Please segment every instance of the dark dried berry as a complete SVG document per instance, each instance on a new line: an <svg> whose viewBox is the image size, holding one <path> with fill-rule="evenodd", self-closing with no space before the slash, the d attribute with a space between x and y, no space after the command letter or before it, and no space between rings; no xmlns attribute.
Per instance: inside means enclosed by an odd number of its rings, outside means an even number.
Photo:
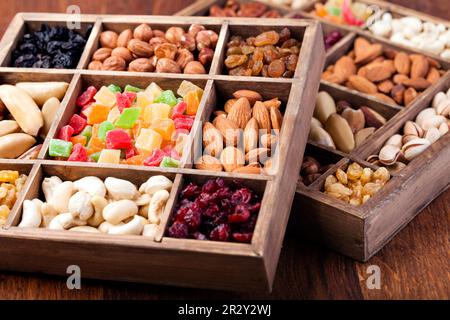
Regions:
<svg viewBox="0 0 450 320"><path fill-rule="evenodd" d="M207 238L203 233L199 232L194 232L196 233L192 233L194 234L192 235L194 239L201 240L207 240Z"/></svg>
<svg viewBox="0 0 450 320"><path fill-rule="evenodd" d="M169 229L169 235L170 237L179 238L186 238L188 235L188 229L187 225L181 222L175 221Z"/></svg>
<svg viewBox="0 0 450 320"><path fill-rule="evenodd" d="M201 224L202 219L201 218L201 212L197 210L188 209L188 211L186 211L184 215L184 219L183 219L188 228L189 233L190 232L196 232L199 228Z"/></svg>
<svg viewBox="0 0 450 320"><path fill-rule="evenodd" d="M209 180L203 185L202 190L202 192L209 193L207 194L212 194L220 188L217 184L215 180Z"/></svg>
<svg viewBox="0 0 450 320"><path fill-rule="evenodd" d="M237 242L246 243L251 243L252 235L253 237L253 232L249 232L247 233L233 233L232 235L233 239L237 241Z"/></svg>
<svg viewBox="0 0 450 320"><path fill-rule="evenodd" d="M228 216L228 222L231 223L243 223L247 221L250 217L250 211L243 205L237 205L235 209L234 213Z"/></svg>
<svg viewBox="0 0 450 320"><path fill-rule="evenodd" d="M246 188L242 188L236 191L235 191L231 197L231 200L232 204L236 205L244 203L245 204L249 203L251 201L252 197L252 192L250 189Z"/></svg>
<svg viewBox="0 0 450 320"><path fill-rule="evenodd" d="M211 231L210 235L209 236L211 240L218 241L228 241L228 240L230 236L231 229L230 229L229 225L225 224L221 224Z"/></svg>
<svg viewBox="0 0 450 320"><path fill-rule="evenodd" d="M201 192L201 188L197 185L193 183L190 183L189 185L185 187L185 188L181 193L181 198L184 199L189 199L194 200Z"/></svg>

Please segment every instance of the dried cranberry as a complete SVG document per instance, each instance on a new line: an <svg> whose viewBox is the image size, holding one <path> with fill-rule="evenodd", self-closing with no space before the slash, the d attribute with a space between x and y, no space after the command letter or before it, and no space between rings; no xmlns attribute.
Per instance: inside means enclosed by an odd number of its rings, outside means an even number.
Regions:
<svg viewBox="0 0 450 320"><path fill-rule="evenodd" d="M207 208L204 213L205 216L212 218L216 217L217 213L219 213L220 209L217 204L214 203L207 207Z"/></svg>
<svg viewBox="0 0 450 320"><path fill-rule="evenodd" d="M188 235L188 226L185 224L181 222L175 221L169 229L169 235L170 237L179 238L186 238Z"/></svg>
<svg viewBox="0 0 450 320"><path fill-rule="evenodd" d="M239 224L239 229L243 232L250 232L254 230L256 225L257 219L257 215L251 215L249 219L244 223L240 225Z"/></svg>
<svg viewBox="0 0 450 320"><path fill-rule="evenodd" d="M219 189L219 187L216 182L215 180L209 180L203 185L202 190L202 192L210 194L212 194Z"/></svg>
<svg viewBox="0 0 450 320"><path fill-rule="evenodd" d="M174 221L183 222L184 220L184 218L186 214L190 209L189 207L183 206L184 207L180 207L177 211L174 218L176 220Z"/></svg>
<svg viewBox="0 0 450 320"><path fill-rule="evenodd" d="M192 200L200 194L201 190L199 186L193 183L189 183L189 185L185 187L185 188L181 193L181 197L185 199L190 199Z"/></svg>
<svg viewBox="0 0 450 320"><path fill-rule="evenodd" d="M215 192L215 197L218 199L230 198L232 194L231 190L227 187L222 187Z"/></svg>
<svg viewBox="0 0 450 320"><path fill-rule="evenodd" d="M222 178L218 178L215 180L217 185L221 188L226 188L227 186L227 185L226 181Z"/></svg>
<svg viewBox="0 0 450 320"><path fill-rule="evenodd" d="M184 213L184 217L183 219L188 228L189 232L196 232L200 226L201 224L201 212L197 210L194 210L190 208Z"/></svg>
<svg viewBox="0 0 450 320"><path fill-rule="evenodd" d="M215 203L216 199L216 197L212 194L210 194L203 192L202 191L195 201L196 204L201 208L205 208Z"/></svg>
<svg viewBox="0 0 450 320"><path fill-rule="evenodd" d="M232 235L233 239L237 241L237 242L246 243L251 243L252 235L253 237L253 232L249 232L247 233L233 233Z"/></svg>
<svg viewBox="0 0 450 320"><path fill-rule="evenodd" d="M252 205L248 205L247 208L251 213L253 213L258 212L261 206L261 203L259 202L257 203L256 203Z"/></svg>
<svg viewBox="0 0 450 320"><path fill-rule="evenodd" d="M217 241L226 241L229 239L231 230L228 224L221 224L218 226L210 232L209 238L212 240Z"/></svg>
<svg viewBox="0 0 450 320"><path fill-rule="evenodd" d="M251 200L253 195L251 190L247 188L242 188L234 192L231 198L231 202L236 205L244 203L245 204L249 203Z"/></svg>
<svg viewBox="0 0 450 320"><path fill-rule="evenodd" d="M237 205L235 209L234 213L228 216L228 222L231 223L242 223L247 221L250 217L250 211L243 205Z"/></svg>

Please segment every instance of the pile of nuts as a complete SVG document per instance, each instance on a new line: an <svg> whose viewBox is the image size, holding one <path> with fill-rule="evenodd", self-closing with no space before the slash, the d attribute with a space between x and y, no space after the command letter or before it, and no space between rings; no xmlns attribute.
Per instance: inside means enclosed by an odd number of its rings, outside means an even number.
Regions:
<svg viewBox="0 0 450 320"><path fill-rule="evenodd" d="M301 169L299 181L307 186L311 184L315 181L324 173L333 166L333 164L323 165L315 158L311 156L305 156L302 164Z"/></svg>
<svg viewBox="0 0 450 320"><path fill-rule="evenodd" d="M36 159L42 146L41 144L36 145L37 137L45 138L52 124L55 115L60 107L60 101L63 99L69 84L65 82L19 82L14 85L4 84L0 86L0 158Z"/></svg>
<svg viewBox="0 0 450 320"><path fill-rule="evenodd" d="M345 56L341 57L334 65L330 65L322 74L322 79L337 84L342 84L349 88L369 95L388 104L395 104L408 106L420 93L439 80L444 73L438 61L424 56L420 54L412 54L383 47L380 43L371 44L366 38L358 37L354 43L354 49Z"/></svg>
<svg viewBox="0 0 450 320"><path fill-rule="evenodd" d="M164 31L153 29L147 24L141 24L133 30L127 29L119 34L113 31L105 31L100 34L100 48L94 53L88 69L97 70L147 72L170 73L199 74L206 74L214 55L214 50L218 41L218 34L212 30L208 30L202 25L192 23L187 33L182 27L171 27Z"/></svg>
<svg viewBox="0 0 450 320"><path fill-rule="evenodd" d="M322 91L318 95L316 101L316 105L310 127L309 139L319 144L348 153L363 143L369 136L386 123L386 119L372 108L365 106L361 106L357 109L353 109L351 105L346 101L342 100L336 103L329 93Z"/></svg>
<svg viewBox="0 0 450 320"><path fill-rule="evenodd" d="M18 193L22 190L27 178L27 176L16 171L10 170L0 170L0 226L5 224L10 212L16 201Z"/></svg>
<svg viewBox="0 0 450 320"><path fill-rule="evenodd" d="M450 125L450 88L447 93L441 92L437 93L433 100L431 108L426 108L419 113L414 121L407 121L403 128L403 135L399 134L395 134L387 140L378 155L369 156L368 161L375 163L385 165L392 172L396 172L404 168L407 163L412 160L423 152L432 144L448 133Z"/></svg>
<svg viewBox="0 0 450 320"><path fill-rule="evenodd" d="M138 188L132 183L126 180L109 177L104 180L91 176L84 177L76 181L63 181L57 176L43 179L42 188L45 198L45 203L39 199L24 200L22 217L19 227L26 228L45 228L53 230L66 230L93 233L102 233L116 235L141 235L154 238L156 232L173 184L171 180L164 176L152 176Z"/></svg>
<svg viewBox="0 0 450 320"><path fill-rule="evenodd" d="M170 226L168 230L168 236L176 238L188 238L200 240L227 241L232 242L249 243L251 242L259 211L261 205L259 196L251 189L245 186L236 180L230 181L226 181L222 178L208 180L203 184L190 183L181 191L179 202Z"/></svg>
<svg viewBox="0 0 450 320"><path fill-rule="evenodd" d="M202 170L224 171L238 173L257 174L264 172L270 173L276 166L276 149L279 137L278 135L282 125L283 116L280 110L281 102L276 98L264 102L262 96L258 92L250 90L239 90L233 93L234 98L227 101L224 107L224 111L217 111L212 122L206 122L203 126L203 141L204 151L202 156L195 161L195 168Z"/></svg>
<svg viewBox="0 0 450 320"><path fill-rule="evenodd" d="M439 56L444 59L450 59L450 29L442 24L436 24L432 22L424 22L417 17L411 16L407 16L396 19L393 18L391 13L384 13L381 19L372 24L369 29L374 35L386 38L395 43L416 49L420 49Z"/></svg>
<svg viewBox="0 0 450 320"><path fill-rule="evenodd" d="M235 0L227 0L223 8L216 4L210 7L209 16L218 17L244 17L259 18L257 17L266 18L280 18L281 14L277 10L273 10L269 8L264 4L260 2L253 1L241 3Z"/></svg>
<svg viewBox="0 0 450 320"><path fill-rule="evenodd" d="M301 46L301 42L291 37L291 32L288 28L284 28L279 33L273 30L264 32L254 37L250 37L245 40L240 36L232 36L227 45L227 49L225 63L229 75L238 76L259 76L277 78L293 78L298 62L298 58Z"/></svg>
<svg viewBox="0 0 450 320"><path fill-rule="evenodd" d="M356 162L350 164L346 170L338 169L334 175L329 175L326 179L324 185L324 193L338 199L355 206L358 206L364 204L390 180L390 173L385 167L381 167L374 171L370 168L363 168Z"/></svg>

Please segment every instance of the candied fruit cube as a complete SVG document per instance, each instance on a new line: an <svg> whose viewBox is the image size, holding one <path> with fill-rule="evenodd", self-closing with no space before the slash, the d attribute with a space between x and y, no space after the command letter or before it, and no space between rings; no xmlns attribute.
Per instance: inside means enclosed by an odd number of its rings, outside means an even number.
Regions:
<svg viewBox="0 0 450 320"><path fill-rule="evenodd" d="M73 128L74 132L72 133L77 134L78 134L83 131L84 128L86 127L87 123L86 119L76 114L74 114L69 121L69 126L71 126Z"/></svg>
<svg viewBox="0 0 450 320"><path fill-rule="evenodd" d="M202 92L194 91L190 91L184 98L184 103L185 101L187 105L186 114L189 115L195 115L197 112L200 102L202 96Z"/></svg>
<svg viewBox="0 0 450 320"><path fill-rule="evenodd" d="M152 123L151 128L157 132L162 136L163 140L167 141L172 139L172 136L175 131L175 127L174 123L172 119L166 118L168 119L155 119Z"/></svg>
<svg viewBox="0 0 450 320"><path fill-rule="evenodd" d="M99 124L106 120L110 111L110 107L103 105L98 104L94 104L87 109L82 113L87 117L87 124Z"/></svg>
<svg viewBox="0 0 450 320"><path fill-rule="evenodd" d="M203 95L203 89L202 89L196 85L189 81L183 80L178 89L177 92L178 95L184 98L189 92L193 91L197 91L201 92L201 95Z"/></svg>
<svg viewBox="0 0 450 320"><path fill-rule="evenodd" d="M12 183L16 182L14 181L19 178L19 173L18 171L10 170L1 170L0 173L0 182Z"/></svg>
<svg viewBox="0 0 450 320"><path fill-rule="evenodd" d="M163 91L157 84L153 82L145 89L145 93L150 97L153 102L157 97L161 95Z"/></svg>
<svg viewBox="0 0 450 320"><path fill-rule="evenodd" d="M135 143L136 148L142 153L145 153L150 154L156 149L160 148L161 144L163 140L162 136L157 132L152 129L147 129L143 128L140 133Z"/></svg>
<svg viewBox="0 0 450 320"><path fill-rule="evenodd" d="M86 136L82 135L79 135L71 137L69 141L73 143L73 145L77 144L81 144L82 146L86 146L87 144L87 140Z"/></svg>
<svg viewBox="0 0 450 320"><path fill-rule="evenodd" d="M86 91L81 94L77 99L76 104L80 107L84 107L93 101L95 94L96 96L97 90L94 86L91 86L87 88Z"/></svg>
<svg viewBox="0 0 450 320"><path fill-rule="evenodd" d="M49 147L49 155L53 157L62 157L67 158L70 156L72 149L73 144L70 142L64 140L56 139L51 139Z"/></svg>
<svg viewBox="0 0 450 320"><path fill-rule="evenodd" d="M166 156L165 156L161 162L160 166L162 167L171 168L178 168L179 166L179 161L170 157Z"/></svg>
<svg viewBox="0 0 450 320"><path fill-rule="evenodd" d="M120 87L116 85L112 84L111 83L108 87L109 90L115 94L116 93L121 93L122 91Z"/></svg>
<svg viewBox="0 0 450 320"><path fill-rule="evenodd" d="M92 154L93 153L98 152L105 148L106 146L105 142L102 140L97 136L92 136L88 144L88 154Z"/></svg>
<svg viewBox="0 0 450 320"><path fill-rule="evenodd" d="M132 107L134 108L128 108L123 110L122 114L119 117L115 124L118 127L127 129L131 129L134 125L138 119L141 111L141 109L136 107Z"/></svg>
<svg viewBox="0 0 450 320"><path fill-rule="evenodd" d="M121 129L116 129L108 132L107 131L106 138L106 147L109 149L128 149L132 147L132 144L130 135L125 131Z"/></svg>
<svg viewBox="0 0 450 320"><path fill-rule="evenodd" d="M117 107L113 107L109 112L107 119L107 121L111 123L115 123L120 116L121 112L119 108Z"/></svg>
<svg viewBox="0 0 450 320"><path fill-rule="evenodd" d="M68 141L69 141L70 137L74 134L74 129L69 125L65 125L67 126L64 126L59 130L57 135L57 139Z"/></svg>
<svg viewBox="0 0 450 320"><path fill-rule="evenodd" d="M125 161L126 164L131 165L142 165L144 164L145 156L143 155L135 155L135 156L128 158Z"/></svg>
<svg viewBox="0 0 450 320"><path fill-rule="evenodd" d="M95 162L98 162L98 160L100 156L101 152L96 152L92 154L88 157L91 159Z"/></svg>
<svg viewBox="0 0 450 320"><path fill-rule="evenodd" d="M162 119L169 118L170 112L171 114L171 108L170 106L166 104L162 104L158 103L159 104L152 104L143 109L143 115L142 119L144 124L144 126L149 127L155 119Z"/></svg>
<svg viewBox="0 0 450 320"><path fill-rule="evenodd" d="M167 154L160 149L155 149L152 154L147 158L145 160L143 163L145 166L150 166L155 167L159 166L166 155Z"/></svg>
<svg viewBox="0 0 450 320"><path fill-rule="evenodd" d="M138 92L136 98L136 106L142 108L142 109L153 103L154 98L149 94L146 92Z"/></svg>
<svg viewBox="0 0 450 320"><path fill-rule="evenodd" d="M114 93L106 87L104 86L95 94L94 98L97 103L101 105L106 106L110 108L114 106L116 103L116 98Z"/></svg>
<svg viewBox="0 0 450 320"><path fill-rule="evenodd" d="M187 107L187 106L186 102L183 101L179 103L174 107L172 109L171 118L174 119L176 118L184 115L186 111Z"/></svg>
<svg viewBox="0 0 450 320"><path fill-rule="evenodd" d="M163 91L160 96L159 96L155 99L155 103L162 103L167 104L172 107L176 105L178 102L178 101L173 92L174 91L168 90L164 91Z"/></svg>
<svg viewBox="0 0 450 320"><path fill-rule="evenodd" d="M183 129L189 131L190 131L194 122L194 120L192 117L188 116L181 116L174 119L174 124L176 129Z"/></svg>
<svg viewBox="0 0 450 320"><path fill-rule="evenodd" d="M120 150L110 149L103 149L100 154L98 161L98 163L108 163L119 164L120 160L121 151Z"/></svg>
<svg viewBox="0 0 450 320"><path fill-rule="evenodd" d="M124 91L125 92L132 92L136 93L142 91L143 91L143 90L139 88L128 84L128 85L125 86Z"/></svg>
<svg viewBox="0 0 450 320"><path fill-rule="evenodd" d="M81 145L81 144L77 144L73 146L72 151L68 159L68 161L85 162L87 161L87 151L84 146Z"/></svg>
<svg viewBox="0 0 450 320"><path fill-rule="evenodd" d="M98 130L98 137L104 142L107 135L108 132L114 129L115 129L115 127L111 122L105 121L101 123Z"/></svg>

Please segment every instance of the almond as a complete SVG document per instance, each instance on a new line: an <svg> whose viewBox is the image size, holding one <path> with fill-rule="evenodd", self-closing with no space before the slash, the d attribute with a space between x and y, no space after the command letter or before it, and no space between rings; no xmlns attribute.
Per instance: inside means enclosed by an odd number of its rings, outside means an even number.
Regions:
<svg viewBox="0 0 450 320"><path fill-rule="evenodd" d="M231 111L231 108L233 105L237 100L238 99L230 99L225 103L224 108L225 112L228 113Z"/></svg>
<svg viewBox="0 0 450 320"><path fill-rule="evenodd" d="M237 145L240 136L239 129L238 125L233 121L229 119L222 115L221 116L217 116L213 121L213 125L218 129L224 138L224 142L228 145Z"/></svg>
<svg viewBox="0 0 450 320"><path fill-rule="evenodd" d="M233 105L231 108L230 112L228 113L227 118L233 121L237 124L239 128L244 129L247 123L250 119L252 115L252 112L250 104L248 99L244 97L243 98L239 98Z"/></svg>
<svg viewBox="0 0 450 320"><path fill-rule="evenodd" d="M367 46L368 41L365 39L361 38L357 38L355 41L355 63L358 64L362 64L367 63L372 61L378 57L383 53L383 47L382 45L378 43L374 44L369 44L369 46Z"/></svg>
<svg viewBox="0 0 450 320"><path fill-rule="evenodd" d="M418 94L416 90L413 88L411 87L406 90L405 89L404 96L404 105L407 106L416 98Z"/></svg>
<svg viewBox="0 0 450 320"><path fill-rule="evenodd" d="M274 108L279 109L281 105L281 101L277 98L272 98L274 99L268 100L263 102L267 109L268 108L270 111L270 108Z"/></svg>
<svg viewBox="0 0 450 320"><path fill-rule="evenodd" d="M240 167L244 166L245 162L245 158L244 155L241 150L238 149L234 147L229 146L229 147L224 148L220 156L220 161L224 168L226 172L231 172Z"/></svg>
<svg viewBox="0 0 450 320"><path fill-rule="evenodd" d="M360 37L359 37L355 39L354 44L354 53L356 57L363 55L364 55L371 45L369 41L364 38Z"/></svg>
<svg viewBox="0 0 450 320"><path fill-rule="evenodd" d="M401 74L395 74L393 78L393 82L396 84L403 84L403 82L409 79L409 77L405 75Z"/></svg>
<svg viewBox="0 0 450 320"><path fill-rule="evenodd" d="M251 105L255 105L253 104L257 101L262 101L263 99L261 95L258 92L250 90L239 90L235 92L234 91L233 95L236 99L243 98L247 98Z"/></svg>
<svg viewBox="0 0 450 320"><path fill-rule="evenodd" d="M195 164L195 168L201 170L220 171L224 170L223 169L221 162L216 158L212 156L208 155L204 155L198 159Z"/></svg>
<svg viewBox="0 0 450 320"><path fill-rule="evenodd" d="M342 83L346 81L349 77L350 76L356 74L356 67L354 61L350 58L346 56L342 56L335 64L334 70L334 74L336 77L337 81L333 81L331 82L338 83Z"/></svg>
<svg viewBox="0 0 450 320"><path fill-rule="evenodd" d="M261 167L251 164L249 165L237 168L234 171L233 169L233 173L250 174L261 174L262 172L262 171Z"/></svg>
<svg viewBox="0 0 450 320"><path fill-rule="evenodd" d="M259 129L264 129L270 131L271 127L271 120L269 114L269 112L263 102L257 101L254 106L253 109L253 116L256 120L258 124Z"/></svg>
<svg viewBox="0 0 450 320"><path fill-rule="evenodd" d="M266 148L273 149L276 145L278 141L278 136L273 134L265 134L261 136L261 145Z"/></svg>
<svg viewBox="0 0 450 320"><path fill-rule="evenodd" d="M410 76L411 79L418 78L424 78L427 76L429 68L429 63L427 59L422 55L415 55L411 58L412 62Z"/></svg>
<svg viewBox="0 0 450 320"><path fill-rule="evenodd" d="M377 99L383 101L385 103L389 104L396 105L396 101L395 101L390 97L382 93L375 93L370 95Z"/></svg>
<svg viewBox="0 0 450 320"><path fill-rule="evenodd" d="M258 128L259 130L258 124L255 118L251 118L249 122L247 124L244 130L243 136L244 142L244 148L246 153L253 149L257 148L258 144Z"/></svg>
<svg viewBox="0 0 450 320"><path fill-rule="evenodd" d="M266 148L255 148L257 149L250 150L245 156L245 161L249 163L256 163L254 162L261 163L265 163L269 157L270 155L270 149Z"/></svg>
<svg viewBox="0 0 450 320"><path fill-rule="evenodd" d="M214 157L219 156L223 148L223 139L222 135L218 129L211 123L210 122L206 122L203 127L203 144L206 152L210 155Z"/></svg>
<svg viewBox="0 0 450 320"><path fill-rule="evenodd" d="M394 85L392 81L388 79L381 82L377 85L379 91L386 94L390 93Z"/></svg>
<svg viewBox="0 0 450 320"><path fill-rule="evenodd" d="M270 108L270 116L272 128L276 130L281 130L282 123L283 119L283 117L279 109L274 108Z"/></svg>
<svg viewBox="0 0 450 320"><path fill-rule="evenodd" d="M408 75L410 74L411 64L411 62L408 55L404 52L400 52L396 54L394 61L395 67L397 72L401 74Z"/></svg>
<svg viewBox="0 0 450 320"><path fill-rule="evenodd" d="M440 74L438 70L434 67L431 67L429 70L426 80L427 80L432 84L436 83L440 78Z"/></svg>
<svg viewBox="0 0 450 320"><path fill-rule="evenodd" d="M404 86L408 87L412 87L417 90L421 91L427 89L431 84L429 81L421 77L416 77L404 81L403 84Z"/></svg>
<svg viewBox="0 0 450 320"><path fill-rule="evenodd" d="M370 94L377 93L378 91L377 86L373 83L367 79L363 77L355 75L353 75L349 77L349 79L350 85L357 90L364 93Z"/></svg>
<svg viewBox="0 0 450 320"><path fill-rule="evenodd" d="M394 71L391 68L387 62L388 61L382 61L384 62L373 64L371 64L365 67L366 68L365 77L369 80L373 82L377 82L385 80L391 77Z"/></svg>

